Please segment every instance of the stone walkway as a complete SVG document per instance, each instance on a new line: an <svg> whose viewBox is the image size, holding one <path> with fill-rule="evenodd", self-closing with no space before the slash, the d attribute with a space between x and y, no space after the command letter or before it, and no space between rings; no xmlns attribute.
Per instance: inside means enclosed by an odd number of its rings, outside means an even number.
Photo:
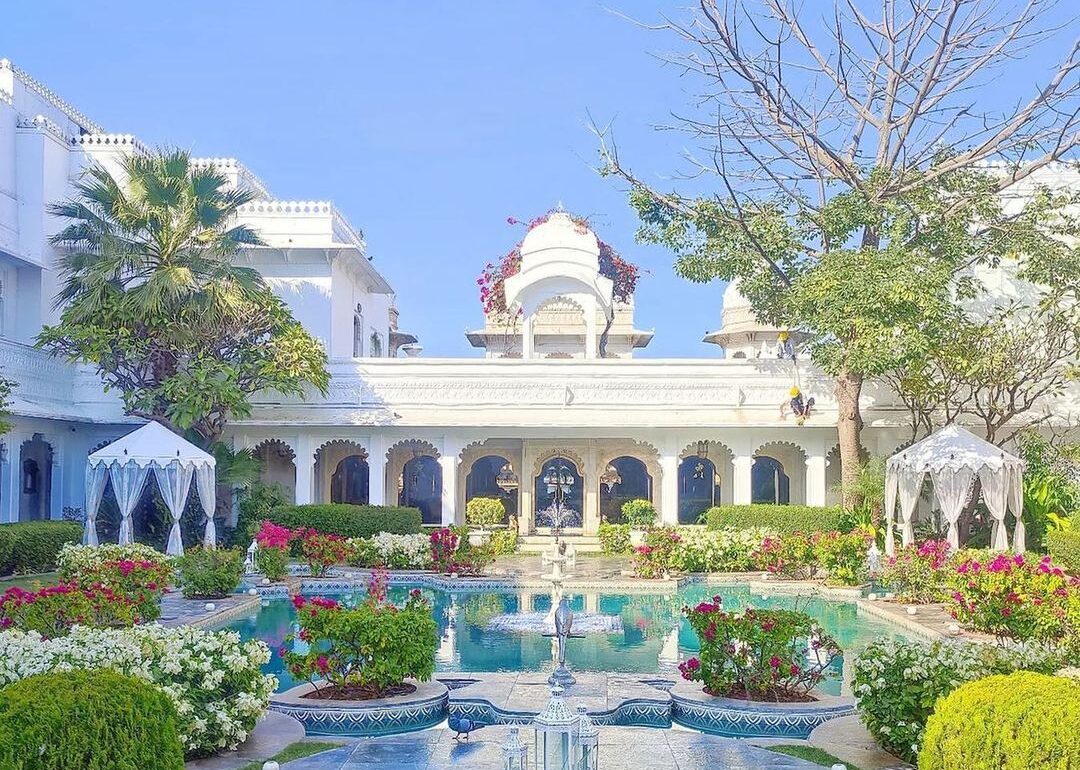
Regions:
<svg viewBox="0 0 1080 770"><path fill-rule="evenodd" d="M641 728L601 728L599 766L605 770L820 770L822 766L750 745L744 741L705 735L690 731ZM448 730L438 729L404 735L359 740L336 749L284 764L281 770L443 770L447 768L474 770L499 770L502 766L501 744L506 740L508 727L486 727L473 733L469 741L456 742ZM523 729L521 735L531 750L534 739L532 731ZM534 766L531 754L528 766Z"/></svg>

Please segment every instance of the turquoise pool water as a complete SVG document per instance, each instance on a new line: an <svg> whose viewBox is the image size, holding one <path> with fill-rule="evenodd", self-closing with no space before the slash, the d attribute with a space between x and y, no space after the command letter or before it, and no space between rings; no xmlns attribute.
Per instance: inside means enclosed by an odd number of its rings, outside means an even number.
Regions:
<svg viewBox="0 0 1080 770"><path fill-rule="evenodd" d="M611 634L592 634L568 641L567 661L573 670L658 674L675 678L674 664L698 652L697 638L681 615L681 608L717 594L723 597L726 608L797 608L814 616L848 654L877 638L902 636L902 632L885 622L859 615L854 604L817 598L753 594L746 588L690 585L671 595L592 592L566 594L574 611L621 616L622 630ZM502 613L545 612L550 609L550 596L524 590L482 591L445 591L419 586L433 607L441 638L437 659L437 670L449 672L509 671L543 671L552 669L553 640L535 632L515 633L490 630L488 623ZM265 670L280 677L280 691L296 685L284 669L276 652L293 628L296 613L287 599L266 600L256 615L231 621L226 627L239 631L246 638L260 638L275 652ZM831 666L823 689L830 694L839 694L843 662L838 660ZM403 585L390 587L390 600L402 605L409 590L417 586ZM337 595L337 599L347 601L363 593Z"/></svg>

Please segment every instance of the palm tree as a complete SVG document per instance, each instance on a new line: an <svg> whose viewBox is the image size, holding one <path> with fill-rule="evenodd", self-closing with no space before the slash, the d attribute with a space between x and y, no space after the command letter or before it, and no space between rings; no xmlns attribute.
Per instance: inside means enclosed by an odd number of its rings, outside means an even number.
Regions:
<svg viewBox="0 0 1080 770"><path fill-rule="evenodd" d="M239 208L254 198L253 192L236 188L214 167L193 163L185 151L171 150L126 157L118 170L91 165L77 183L74 199L50 207L50 212L69 222L52 240L62 251L63 284L54 301L63 309L60 323L42 328L37 345L70 360L94 365L108 387L120 390L127 414L158 421L177 432L193 429L207 447L219 438L230 415L247 413L252 394L266 390L302 397L309 384L324 392L328 379L325 350L296 320L255 269L234 264L242 247L261 244L254 230L237 223Z"/></svg>
<svg viewBox="0 0 1080 770"><path fill-rule="evenodd" d="M51 241L65 250L61 262L66 278L55 300L56 306L67 306L72 322L90 322L107 306L135 320L157 318L174 310L207 314L210 319L234 306L243 292L263 287L257 271L234 265L232 259L242 246L261 243L253 229L234 223L238 208L253 199L253 192L230 187L227 178L211 166L194 166L187 151L169 150L147 155L137 154L126 157L116 177L99 164L92 164L75 186L77 194L72 200L50 206L50 212L70 221Z"/></svg>

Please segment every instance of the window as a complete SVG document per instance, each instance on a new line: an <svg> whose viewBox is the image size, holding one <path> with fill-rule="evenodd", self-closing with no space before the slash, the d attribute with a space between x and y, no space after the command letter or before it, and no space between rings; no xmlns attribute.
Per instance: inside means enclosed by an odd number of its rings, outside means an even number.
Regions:
<svg viewBox="0 0 1080 770"><path fill-rule="evenodd" d="M370 340L370 355L373 357L382 357L382 338L378 331L373 331Z"/></svg>
<svg viewBox="0 0 1080 770"><path fill-rule="evenodd" d="M361 304L358 303L354 312L353 325L353 357L358 358L363 356L364 328L363 312Z"/></svg>

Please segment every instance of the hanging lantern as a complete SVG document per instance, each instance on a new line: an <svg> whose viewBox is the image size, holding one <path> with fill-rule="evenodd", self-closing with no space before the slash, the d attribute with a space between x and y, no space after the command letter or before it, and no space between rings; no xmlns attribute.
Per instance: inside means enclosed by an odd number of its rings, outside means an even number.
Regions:
<svg viewBox="0 0 1080 770"><path fill-rule="evenodd" d="M515 726L510 728L507 742L502 746L503 764L503 770L527 770L528 764L528 746L521 740L519 728Z"/></svg>
<svg viewBox="0 0 1080 770"><path fill-rule="evenodd" d="M505 463L496 478L496 484L503 492L509 494L518 488L519 484L519 480L510 463Z"/></svg>
<svg viewBox="0 0 1080 770"><path fill-rule="evenodd" d="M699 441L697 445L697 455L701 460L707 459L708 455L708 441Z"/></svg>
<svg viewBox="0 0 1080 770"><path fill-rule="evenodd" d="M621 484L622 480L617 468L613 464L609 464L600 478L600 482L606 486L609 493L612 491L613 487Z"/></svg>
<svg viewBox="0 0 1080 770"><path fill-rule="evenodd" d="M573 766L574 770L597 770L598 766L599 740L599 730L593 721L587 714L586 706L579 704L577 708L578 725L575 742L575 750Z"/></svg>
<svg viewBox="0 0 1080 770"><path fill-rule="evenodd" d="M556 682L550 687L551 698L532 723L535 730L534 763L536 770L573 770L574 747L578 725L578 719L569 709L563 699L564 688Z"/></svg>

